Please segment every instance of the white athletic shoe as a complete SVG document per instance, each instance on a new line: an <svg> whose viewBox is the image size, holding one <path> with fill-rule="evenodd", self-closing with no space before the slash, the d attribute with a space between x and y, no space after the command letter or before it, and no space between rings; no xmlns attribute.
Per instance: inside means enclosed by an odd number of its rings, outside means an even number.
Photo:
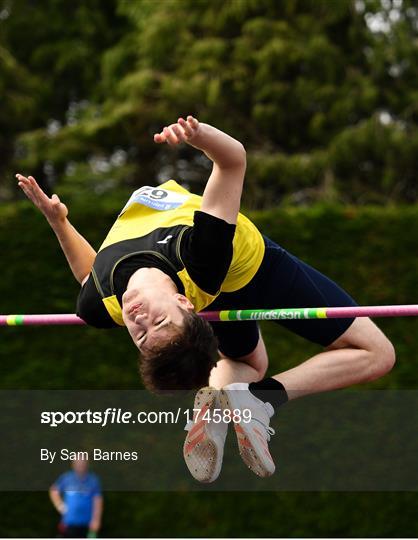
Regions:
<svg viewBox="0 0 418 540"><path fill-rule="evenodd" d="M212 482L218 477L221 469L223 457L225 440L227 434L228 424L222 421L216 421L222 419L222 412L219 400L219 391L211 387L206 387L199 390L196 395L194 403L194 412L193 419L187 424L185 428L188 432L183 449L183 453L186 464L193 477L198 481L207 483ZM218 413L213 416L213 422L211 420L214 409Z"/></svg>
<svg viewBox="0 0 418 540"><path fill-rule="evenodd" d="M275 470L275 465L268 449L268 444L271 435L274 435L275 431L269 426L270 420L274 413L274 409L270 403L265 403L253 395L249 390L247 383L235 383L225 386L221 391L220 400L224 410L230 410L233 420L240 454L244 462L253 472L262 477L267 477L273 474ZM234 410L241 411L240 415L235 414L235 417L239 416L240 420L234 421ZM251 419L248 423L245 416L250 414L245 411L248 410L251 412Z"/></svg>

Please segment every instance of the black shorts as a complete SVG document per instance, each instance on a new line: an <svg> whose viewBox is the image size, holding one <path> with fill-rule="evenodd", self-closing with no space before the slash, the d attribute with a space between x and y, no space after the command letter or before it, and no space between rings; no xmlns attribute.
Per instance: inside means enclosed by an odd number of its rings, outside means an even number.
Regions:
<svg viewBox="0 0 418 540"><path fill-rule="evenodd" d="M285 250L264 235L266 250L261 266L252 280L240 290L230 293L221 293L205 311L228 309L260 309L317 307L357 306L356 302L340 287L330 279ZM256 347L259 337L258 323L254 321L245 321L241 322L211 322L218 339L220 351L231 358L236 358L251 353ZM273 321L294 333L312 342L327 346L331 344L347 330L354 320L350 319L301 320L287 320Z"/></svg>
<svg viewBox="0 0 418 540"><path fill-rule="evenodd" d="M87 538L89 531L89 525L64 525L63 523L59 523L58 532L57 538Z"/></svg>

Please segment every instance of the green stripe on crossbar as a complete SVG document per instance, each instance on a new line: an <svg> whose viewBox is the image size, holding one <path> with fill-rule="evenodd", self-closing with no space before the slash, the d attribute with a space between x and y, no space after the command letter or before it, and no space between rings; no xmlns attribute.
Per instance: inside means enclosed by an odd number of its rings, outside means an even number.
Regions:
<svg viewBox="0 0 418 540"><path fill-rule="evenodd" d="M7 325L10 326L23 325L24 323L24 316L22 315L8 315L6 321Z"/></svg>

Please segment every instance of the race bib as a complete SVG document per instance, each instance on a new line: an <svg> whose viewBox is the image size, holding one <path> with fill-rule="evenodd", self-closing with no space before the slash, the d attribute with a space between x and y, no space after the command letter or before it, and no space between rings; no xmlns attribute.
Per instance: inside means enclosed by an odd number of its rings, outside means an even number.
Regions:
<svg viewBox="0 0 418 540"><path fill-rule="evenodd" d="M133 203L141 204L160 211L166 211L175 209L184 203L190 196L189 194L183 194L160 188L147 186L143 186L134 192L119 215L124 213Z"/></svg>

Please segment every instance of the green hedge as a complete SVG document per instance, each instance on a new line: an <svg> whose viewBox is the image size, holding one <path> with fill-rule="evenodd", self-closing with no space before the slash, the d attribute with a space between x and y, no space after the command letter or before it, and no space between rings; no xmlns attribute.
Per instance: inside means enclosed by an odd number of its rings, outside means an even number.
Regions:
<svg viewBox="0 0 418 540"><path fill-rule="evenodd" d="M418 536L418 523L416 519L417 494L411 493L107 493L103 536L288 536L292 537L327 536ZM309 209L279 209L252 216L262 231L292 252L336 280L362 304L417 303L418 267L415 242L418 235L418 208L350 208L321 206ZM136 366L136 355L124 331L116 329L107 332L88 328L1 328L1 389L141 389ZM3 264L0 286L2 313L57 312L73 312L79 286L72 277L54 236L41 216L26 202L0 208L0 241ZM0 536L52 536L57 519L45 493L0 493ZM418 368L416 364L418 345L417 319L382 319L379 324L397 347L398 364L390 374L369 386L373 388L418 388ZM319 349L273 325L264 322L264 334L271 358L270 373L277 372L302 361ZM92 208L85 204L72 209L71 220L96 248L117 213L118 205Z"/></svg>

